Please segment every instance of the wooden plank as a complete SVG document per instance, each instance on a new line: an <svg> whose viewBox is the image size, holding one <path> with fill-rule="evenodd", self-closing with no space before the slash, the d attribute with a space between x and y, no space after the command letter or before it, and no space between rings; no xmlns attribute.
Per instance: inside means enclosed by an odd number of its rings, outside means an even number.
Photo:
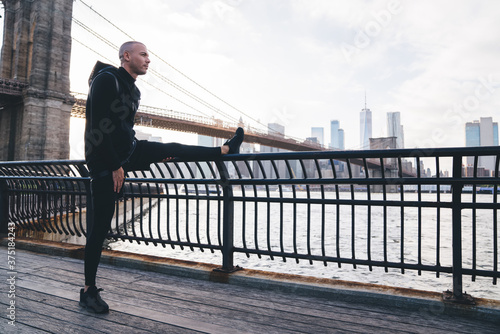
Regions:
<svg viewBox="0 0 500 334"><path fill-rule="evenodd" d="M25 313L25 309L36 313L38 317L48 318L55 324L63 328L69 323L75 326L80 326L91 332L100 331L110 333L112 332L121 333L133 331L135 333L148 333L165 331L169 333L195 333L195 332L174 326L169 326L161 322L151 320L133 316L119 312L111 312L108 314L97 315L86 311L78 306L78 303L73 300L48 295L34 290L22 289L18 295L22 300L20 308L20 313ZM43 328L47 330L50 328Z"/></svg>
<svg viewBox="0 0 500 334"><path fill-rule="evenodd" d="M36 328L31 327L27 325L17 322L16 321L14 326L8 324L7 320L2 318L2 320L0 320L0 333L16 334L37 333L49 333L49 332Z"/></svg>
<svg viewBox="0 0 500 334"><path fill-rule="evenodd" d="M110 307L113 312L121 312L130 315L157 321L162 323L196 331L212 333L235 333L227 328L209 323L202 322L197 319L191 319L173 315L152 309L149 309L143 306L143 300L140 304L136 303L122 303L121 301L108 298L107 301ZM54 296L73 300L76 306L79 299L78 291L69 284L49 280L51 279L41 279L37 278L34 280L28 279L22 279L18 282L18 286L22 288L41 292L50 297Z"/></svg>
<svg viewBox="0 0 500 334"><path fill-rule="evenodd" d="M90 334L98 332L102 332L98 330L93 330L82 326L76 325L68 321L63 321L53 317L38 313L42 308L39 306L31 310L30 305L25 305L24 300L22 301L18 300L19 304L24 304L24 305L16 308L16 325L31 328L24 333L32 333L38 331L45 331L51 333L73 333L77 334L81 333L85 334L86 333ZM10 331L5 332L10 334ZM60 313L57 311L56 315Z"/></svg>

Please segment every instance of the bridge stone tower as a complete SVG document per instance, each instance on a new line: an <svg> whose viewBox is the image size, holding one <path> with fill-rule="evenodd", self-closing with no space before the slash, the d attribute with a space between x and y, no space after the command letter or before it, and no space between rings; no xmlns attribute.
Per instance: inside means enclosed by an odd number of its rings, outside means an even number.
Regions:
<svg viewBox="0 0 500 334"><path fill-rule="evenodd" d="M1 0L4 6L4 32L0 66L0 78L27 83L29 85L17 99L11 98L7 101L8 96L0 94L0 112L0 160L44 160L69 158L69 137L70 115L74 99L69 92L70 83L69 77L71 46L71 28L73 0Z"/></svg>

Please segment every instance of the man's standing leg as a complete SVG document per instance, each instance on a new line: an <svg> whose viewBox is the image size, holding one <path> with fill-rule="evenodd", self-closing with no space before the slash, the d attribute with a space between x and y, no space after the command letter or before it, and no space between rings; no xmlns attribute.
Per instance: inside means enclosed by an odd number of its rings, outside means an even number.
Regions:
<svg viewBox="0 0 500 334"><path fill-rule="evenodd" d="M101 298L99 293L102 289L97 289L96 284L96 275L101 256L103 243L110 228L115 208L115 203L116 195L113 190L113 181L111 175L91 180L92 201L94 210L93 225L88 229L87 240L85 250L85 290L81 288L80 295L80 305L96 313L104 313L109 311L109 307Z"/></svg>

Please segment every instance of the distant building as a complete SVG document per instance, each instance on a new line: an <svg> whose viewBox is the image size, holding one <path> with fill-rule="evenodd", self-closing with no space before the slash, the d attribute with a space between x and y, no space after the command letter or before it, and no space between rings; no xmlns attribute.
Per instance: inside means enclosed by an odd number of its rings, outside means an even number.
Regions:
<svg viewBox="0 0 500 334"><path fill-rule="evenodd" d="M401 121L400 112L388 112L387 115L387 136L390 137L396 137L396 148L400 149L405 147L404 146L404 137L403 126L401 125Z"/></svg>
<svg viewBox="0 0 500 334"><path fill-rule="evenodd" d="M344 144L344 130L340 128L340 122L337 120L332 120L330 124L331 135L330 148L339 149L345 149Z"/></svg>
<svg viewBox="0 0 500 334"><path fill-rule="evenodd" d="M480 125L479 121L475 121L473 122L467 122L465 127L466 147L477 147L481 146L480 143Z"/></svg>
<svg viewBox="0 0 500 334"><path fill-rule="evenodd" d="M343 129L339 129L339 146L338 148L342 150L346 149L345 148L345 142L344 131Z"/></svg>
<svg viewBox="0 0 500 334"><path fill-rule="evenodd" d="M365 104L365 108L361 110L360 117L360 143L361 149L366 150L370 149L370 139L372 136L372 113L369 108L368 110Z"/></svg>
<svg viewBox="0 0 500 334"><path fill-rule="evenodd" d="M467 122L465 125L465 133L466 147L491 146L499 146L498 129L498 123L493 121L492 117L481 117L479 121L475 120L472 122ZM478 167L483 167L492 172L495 168L495 156L479 156ZM474 165L474 157L467 157L467 165L472 166Z"/></svg>
<svg viewBox="0 0 500 334"><path fill-rule="evenodd" d="M340 124L338 120L331 120L330 125L330 147L333 148L339 148L339 134Z"/></svg>
<svg viewBox="0 0 500 334"><path fill-rule="evenodd" d="M317 138L319 144L323 146L324 144L324 128L322 127L312 127L311 130L311 137L313 137Z"/></svg>

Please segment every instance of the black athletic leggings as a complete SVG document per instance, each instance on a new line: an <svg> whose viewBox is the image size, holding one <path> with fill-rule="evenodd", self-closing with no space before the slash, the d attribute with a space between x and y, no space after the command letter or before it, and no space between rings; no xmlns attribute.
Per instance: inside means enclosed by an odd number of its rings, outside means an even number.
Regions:
<svg viewBox="0 0 500 334"><path fill-rule="evenodd" d="M88 232L85 250L85 285L92 286L96 285L96 275L101 256L103 244L110 228L115 209L115 202L119 195L113 191L113 185L112 174L97 178L91 180L91 186L93 210L93 223ZM174 143L162 143L143 141L138 141L135 150L130 159L130 161L123 166L125 171L140 170L148 169L151 163L158 162L169 157L176 157L184 159L209 160L216 159L221 156L221 152L220 147L211 147L193 146Z"/></svg>

